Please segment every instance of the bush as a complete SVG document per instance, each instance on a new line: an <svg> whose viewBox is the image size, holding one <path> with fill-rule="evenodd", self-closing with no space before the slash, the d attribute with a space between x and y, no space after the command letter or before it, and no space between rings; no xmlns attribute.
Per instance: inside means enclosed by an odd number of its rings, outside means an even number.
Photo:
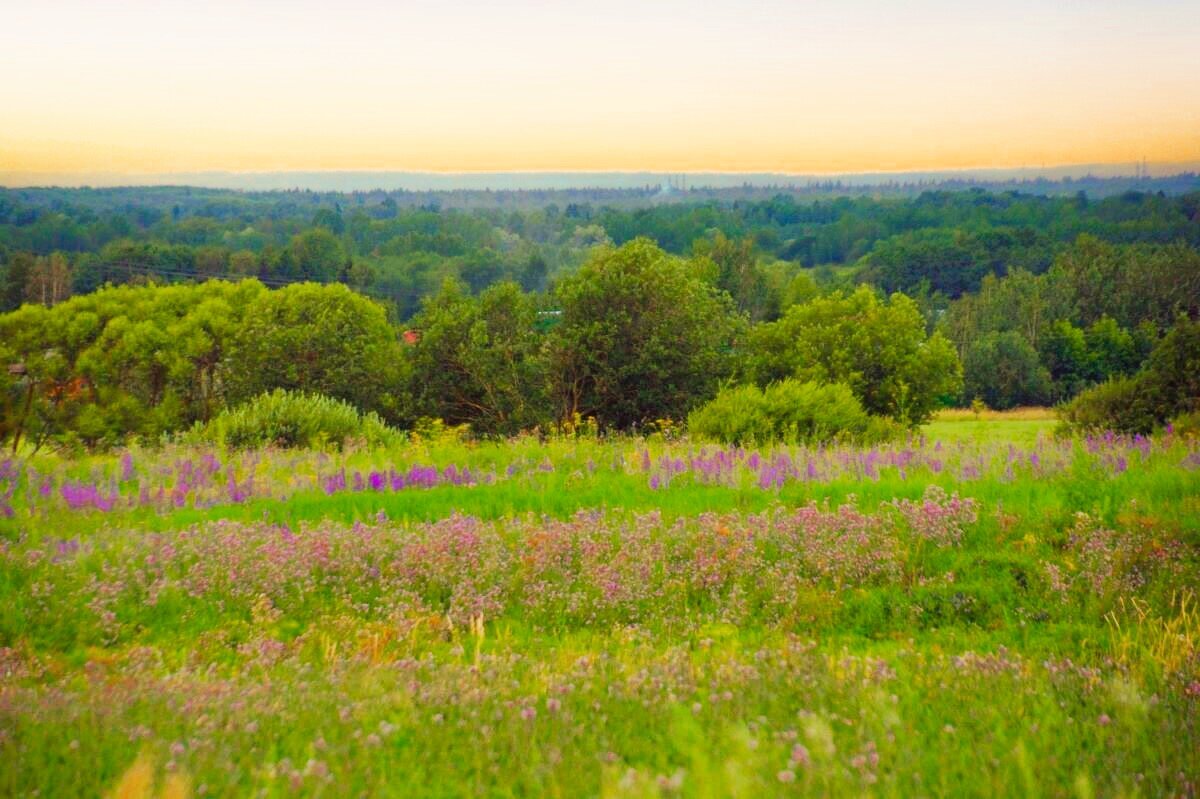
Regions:
<svg viewBox="0 0 1200 799"><path fill-rule="evenodd" d="M1186 438L1195 438L1200 439L1200 411L1181 414L1172 419L1170 425L1173 432L1177 435Z"/></svg>
<svg viewBox="0 0 1200 799"><path fill-rule="evenodd" d="M688 421L689 429L696 435L730 444L781 442L812 442L830 440L878 441L895 436L901 427L889 420L868 414L848 386L841 384L823 384L812 381L784 380L762 389L752 385L723 388L714 399L691 414Z"/></svg>
<svg viewBox="0 0 1200 799"><path fill-rule="evenodd" d="M1076 398L1059 409L1060 418L1068 429L1079 431L1111 430L1116 432L1137 433L1150 433L1159 421L1155 409L1154 399L1143 375L1133 377L1118 377L1080 393Z"/></svg>
<svg viewBox="0 0 1200 799"><path fill-rule="evenodd" d="M271 393L261 395L237 407L225 410L208 423L194 428L190 437L196 440L218 443L235 448L251 448L265 446L306 447L330 444L340 447L352 441L361 441L371 445L387 445L397 442L403 434L386 425L379 416L372 412L364 414L345 402L325 396L278 389Z"/></svg>
<svg viewBox="0 0 1200 799"><path fill-rule="evenodd" d="M1155 347L1143 369L1131 378L1116 378L1082 393L1060 410L1060 415L1068 429L1083 430L1103 429L1129 433L1147 433L1175 417L1200 411L1200 323L1181 318Z"/></svg>

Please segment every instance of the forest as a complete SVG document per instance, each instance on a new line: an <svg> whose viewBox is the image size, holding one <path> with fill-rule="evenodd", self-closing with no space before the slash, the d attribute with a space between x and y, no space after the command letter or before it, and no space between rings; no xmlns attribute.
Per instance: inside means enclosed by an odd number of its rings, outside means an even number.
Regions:
<svg viewBox="0 0 1200 799"><path fill-rule="evenodd" d="M762 201L661 202L634 207L572 203L530 209L403 207L392 198L320 194L125 189L10 191L0 194L0 356L5 403L1 431L10 442L96 447L178 434L275 389L324 395L404 429L433 419L487 436L556 428L590 419L602 429L631 430L686 418L720 393L743 387L739 402L768 402L754 392L784 382L845 387L852 412L869 416L874 436L924 423L938 407L1062 405L1075 423L1145 432L1195 409L1197 393L1184 368L1169 389L1149 390L1155 359L1193 358L1200 300L1200 193L1128 192L1105 198L940 190L902 198L842 197L801 201L784 193ZM811 434L819 420L788 418L792 435ZM776 420L722 436L769 435Z"/></svg>

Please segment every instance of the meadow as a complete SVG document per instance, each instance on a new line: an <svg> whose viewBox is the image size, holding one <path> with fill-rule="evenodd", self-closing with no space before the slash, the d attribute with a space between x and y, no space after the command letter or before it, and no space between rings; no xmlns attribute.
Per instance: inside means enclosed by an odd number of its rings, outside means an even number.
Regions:
<svg viewBox="0 0 1200 799"><path fill-rule="evenodd" d="M230 451L179 446L67 459L46 455L0 461L0 792L13 796L995 796L1195 796L1200 785L1200 441L1176 435L1056 437L1050 414L944 414L907 440L872 448L848 446L721 447L671 435L465 441L448 432L385 449Z"/></svg>

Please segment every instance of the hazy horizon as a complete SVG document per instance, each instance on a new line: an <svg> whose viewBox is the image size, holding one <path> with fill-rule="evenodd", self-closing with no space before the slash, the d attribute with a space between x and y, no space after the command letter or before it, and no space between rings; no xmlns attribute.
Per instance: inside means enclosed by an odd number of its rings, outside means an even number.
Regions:
<svg viewBox="0 0 1200 799"><path fill-rule="evenodd" d="M211 170L192 172L143 173L21 173L0 171L0 188L105 188L171 186L256 191L299 189L331 191L407 190L412 191L493 190L623 189L666 184L682 179L689 188L722 188L740 186L797 185L833 181L852 186L961 180L990 182L1132 177L1140 165L1133 163L1077 164L1042 167L998 167L931 170L840 172L831 173L622 171L614 170L428 171L383 170ZM1144 176L1156 178L1200 172L1200 161L1167 163L1146 163Z"/></svg>

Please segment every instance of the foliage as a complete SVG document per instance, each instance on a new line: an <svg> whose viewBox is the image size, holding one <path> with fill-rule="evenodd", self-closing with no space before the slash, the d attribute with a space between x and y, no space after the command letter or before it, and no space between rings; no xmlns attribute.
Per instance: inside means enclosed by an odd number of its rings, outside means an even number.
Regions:
<svg viewBox="0 0 1200 799"><path fill-rule="evenodd" d="M1039 362L1038 354L1020 334L1014 331L991 333L973 343L963 359L964 384L963 389L964 397L981 399L989 408L1004 410L1023 405L1036 405L1044 403L1049 397L1051 385L1050 374Z"/></svg>
<svg viewBox="0 0 1200 799"><path fill-rule="evenodd" d="M236 284L214 282L196 286L144 287L123 286L75 297L52 308L31 304L0 318L0 338L7 350L5 367L21 368L20 395L6 405L6 426L37 442L78 440L91 445L116 442L130 433L152 437L207 419L226 402L226 357L244 314L266 291L256 281Z"/></svg>
<svg viewBox="0 0 1200 799"><path fill-rule="evenodd" d="M696 256L710 259L716 266L715 285L731 296L737 308L753 323L778 317L781 290L772 284L770 275L759 263L753 239L731 240L718 230L711 239L706 238L695 241L694 250Z"/></svg>
<svg viewBox="0 0 1200 799"><path fill-rule="evenodd" d="M21 252L9 257L4 274L3 290L0 294L0 311L9 311L16 310L24 303L29 282L35 263L35 258L31 253Z"/></svg>
<svg viewBox="0 0 1200 799"><path fill-rule="evenodd" d="M1060 416L1067 427L1077 430L1090 431L1110 430L1134 433L1148 433L1160 422L1156 408L1157 402L1148 387L1147 381L1140 375L1130 377L1118 377L1082 392L1060 409Z"/></svg>
<svg viewBox="0 0 1200 799"><path fill-rule="evenodd" d="M915 292L923 283L932 291L955 297L978 290L982 279L988 275L1001 276L1011 269L1023 268L1035 272L1044 272L1052 260L1049 244L1028 227L977 232L949 228L935 228L906 232L878 242L862 260L863 270L859 277L888 292Z"/></svg>
<svg viewBox="0 0 1200 799"><path fill-rule="evenodd" d="M1164 420L1179 414L1200 410L1200 318L1180 317L1161 340L1153 348L1141 372L1156 400L1160 420Z"/></svg>
<svg viewBox="0 0 1200 799"><path fill-rule="evenodd" d="M247 307L227 359L230 403L243 402L276 388L323 395L345 401L362 410L378 412L388 420L403 418L408 406L402 394L403 362L397 335L381 306L341 285L309 284L292 285L277 291L262 293Z"/></svg>
<svg viewBox="0 0 1200 799"><path fill-rule="evenodd" d="M1179 313L1195 316L1200 312L1200 256L1195 249L1181 244L1157 245L1144 244L1121 246L1089 236L1083 236L1056 260L1053 269L1062 279L1065 290L1077 306L1080 323L1089 324L1106 316L1111 317L1122 327L1133 328L1146 319L1163 328L1169 327Z"/></svg>
<svg viewBox="0 0 1200 799"><path fill-rule="evenodd" d="M989 190L951 183L936 191L914 186L693 189L662 198L655 189L536 192L277 192L243 193L185 187L0 190L0 303L4 366L0 434L30 445L103 446L180 430L276 386L334 395L403 425L426 413L492 436L594 414L609 429L688 413L733 370L762 386L785 378L847 383L869 412L918 423L940 402L986 394L995 405L1064 402L1109 378L1135 375L1178 315L1200 315L1196 176L1153 180L1165 193L1127 190L1127 181L1098 179ZM251 298L264 289L157 289L106 295L104 286L211 280L257 278L272 288L303 280L339 284L380 299L389 321L424 333L420 343L403 349L362 299L333 288ZM581 277L581 264L614 259L612 242L645 248L647 238L659 247L640 277L602 282L594 265ZM1156 373L1151 393L1189 397L1187 358ZM956 348L968 391L957 391L957 367L942 340L918 335L907 306ZM859 282L910 296L871 307L852 298ZM472 292L425 302L450 280ZM66 301L70 295L98 292L109 299ZM1154 413L1159 425L1177 411L1165 406ZM115 298L137 298L132 312L119 308ZM565 307L571 299L589 308L580 315ZM640 297L630 286L651 274ZM320 314L285 310L294 303Z"/></svg>
<svg viewBox="0 0 1200 799"><path fill-rule="evenodd" d="M1171 419L1169 426L1174 434L1187 438L1200 438L1200 410L1180 414Z"/></svg>
<svg viewBox="0 0 1200 799"><path fill-rule="evenodd" d="M325 226L319 226L298 234L290 241L280 260L279 274L289 279L323 282L329 282L338 277L347 262L347 258L340 240Z"/></svg>
<svg viewBox="0 0 1200 799"><path fill-rule="evenodd" d="M1200 322L1181 317L1155 346L1143 368L1132 377L1115 379L1083 392L1060 410L1067 427L1083 430L1112 430L1124 432L1146 433L1179 415L1200 411Z"/></svg>
<svg viewBox="0 0 1200 799"><path fill-rule="evenodd" d="M499 283L487 289L477 297L471 297L460 283L446 282L440 293L429 299L410 325L419 338L408 350L407 357L411 367L411 391L418 413L439 418L452 425L467 423L479 434L512 434L547 422L551 419L541 338L537 332L538 311L533 299L513 283Z"/></svg>
<svg viewBox="0 0 1200 799"><path fill-rule="evenodd" d="M7 261L15 298L7 298L0 310L13 310L27 292L30 257L61 253L67 259L75 293L92 291L107 283L251 276L274 282L303 279L337 280L373 294L405 320L419 310L422 296L435 292L446 278L462 279L476 292L500 280L515 279L527 290L539 290L577 268L593 245L649 237L670 253L687 254L712 246L717 230L733 244L722 284L751 319L771 318L790 273L775 275L764 264L783 261L792 266L853 265L886 291L919 292L922 285L939 298L977 289L980 278L1023 270L1039 273L1081 233L1121 248L1131 244L1196 246L1200 242L1195 223L1197 177L1187 175L1151 181L1173 197L1146 190L1124 192L1129 179L1091 179L1019 187L998 184L990 191L950 182L935 191L912 183L862 187L825 183L791 189L743 187L689 191L664 204L647 189L547 192L238 192L190 187L0 190L0 259ZM1134 293L1194 284L1182 249L1179 258L1152 258L1146 287L1133 284L1122 266L1120 284ZM1131 328L1116 305L1097 309ZM752 261L737 250L753 240ZM1174 312L1168 309L1156 322L1167 327ZM1077 275L1088 281L1088 267Z"/></svg>
<svg viewBox="0 0 1200 799"><path fill-rule="evenodd" d="M561 309L561 320L551 331L549 345L553 395L562 419L593 416L604 426L622 429L660 418L682 418L689 409L711 397L731 366L729 345L738 326L728 297L694 274L692 263L668 255L647 239L638 239L615 249L599 249L578 273L560 282L555 294Z"/></svg>
<svg viewBox="0 0 1200 799"><path fill-rule="evenodd" d="M399 441L399 433L390 428L374 413L363 414L345 402L320 395L300 393L277 389L235 407L225 409L204 425L195 427L188 437L195 441L215 443L237 449L261 448L267 446L289 447L318 447L329 444L339 447L352 442L360 442L373 446L385 446Z"/></svg>
<svg viewBox="0 0 1200 799"><path fill-rule="evenodd" d="M1052 384L1053 399L1061 401L1073 397L1083 389L1093 384L1095 377L1092 357L1085 332L1065 319L1059 319L1049 326L1039 343L1040 361L1047 371ZM965 378L969 383L974 375L974 365L964 368ZM979 369L986 371L987 365L980 362Z"/></svg>
<svg viewBox="0 0 1200 799"><path fill-rule="evenodd" d="M714 399L692 412L688 418L688 428L695 435L728 444L763 444L775 442L818 442L835 440L878 441L896 432L884 420L868 415L850 389L842 384L821 384L790 379L768 385L764 390L752 385L723 388Z"/></svg>
<svg viewBox="0 0 1200 799"><path fill-rule="evenodd" d="M961 365L949 342L938 333L927 337L923 318L913 301L899 293L884 302L865 285L848 295L838 292L789 309L779 321L754 327L748 338L744 366L747 376L762 387L787 378L848 385L869 413L888 416L905 425L916 425L928 420L943 399L957 394L961 386Z"/></svg>

